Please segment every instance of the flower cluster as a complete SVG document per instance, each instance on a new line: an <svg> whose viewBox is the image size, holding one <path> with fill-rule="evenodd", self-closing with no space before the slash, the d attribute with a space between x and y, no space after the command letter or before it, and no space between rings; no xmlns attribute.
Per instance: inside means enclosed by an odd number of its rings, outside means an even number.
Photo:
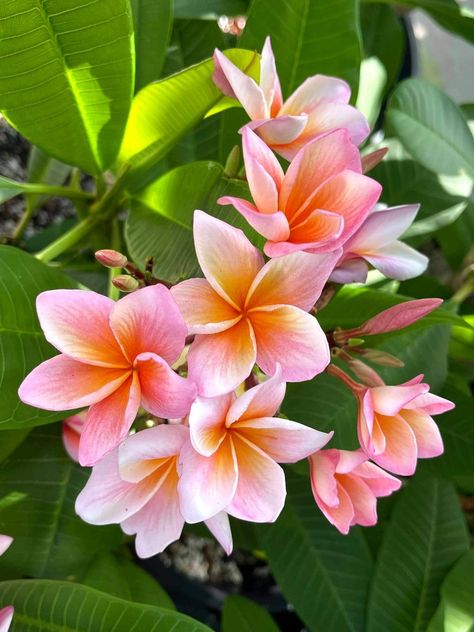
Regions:
<svg viewBox="0 0 474 632"><path fill-rule="evenodd" d="M309 79L284 103L268 38L262 53L259 85L216 50L214 82L229 96L239 99L252 120L241 130L246 175L253 201L230 197L220 198L220 204L231 204L265 240L264 254L238 229L202 211L195 210L193 231L196 253L204 277L185 280L170 289L154 279L136 279L125 288L133 291L116 302L90 291L58 290L41 293L37 300L38 317L46 338L61 353L35 368L19 388L20 399L31 405L58 411L89 408L64 422L64 443L71 457L94 469L76 504L77 514L92 524L119 523L126 534L135 535L138 556L152 556L180 537L184 524L203 521L229 554L233 547L228 515L253 522L274 522L284 506L286 491L283 464L309 458L313 496L325 517L345 534L353 524L372 525L377 521L376 498L393 493L402 483L391 474L413 475L418 458L434 457L443 451L440 434L430 415L450 410L452 403L431 394L421 375L399 386L387 386L363 360L395 365L399 360L380 351L358 346L357 337L396 330L411 324L439 305L436 299L414 301L381 313L356 329L324 333L315 317L315 307L328 283L364 282L370 264L391 278L406 279L424 272L427 259L398 240L416 216L418 205L382 209L377 205L382 187L364 173L384 152L363 162L357 145L370 133L364 117L348 103L351 91L342 80L317 75ZM278 416L288 382L308 381L326 370L344 382L356 396L360 408L357 423L360 449L354 451L323 449L333 435ZM106 265L134 267L121 254L104 250L97 258ZM291 161L285 172L273 151ZM340 368L344 361L359 382Z"/></svg>

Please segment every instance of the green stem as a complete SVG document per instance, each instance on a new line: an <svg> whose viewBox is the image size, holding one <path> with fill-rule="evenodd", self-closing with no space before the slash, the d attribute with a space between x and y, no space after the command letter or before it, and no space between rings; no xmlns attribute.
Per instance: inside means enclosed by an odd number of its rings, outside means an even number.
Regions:
<svg viewBox="0 0 474 632"><path fill-rule="evenodd" d="M108 273L108 296L112 299L117 301L120 297L120 291L117 287L113 285L112 280L122 271L118 268L109 268ZM113 250L120 251L121 249L121 241L120 228L118 222L116 218L114 218L111 223L111 247Z"/></svg>
<svg viewBox="0 0 474 632"><path fill-rule="evenodd" d="M30 221L33 215L36 207L27 203L24 213L14 230L12 235L12 239L15 243L20 240Z"/></svg>
<svg viewBox="0 0 474 632"><path fill-rule="evenodd" d="M66 197L70 199L81 200L87 200L89 201L93 199L93 194L85 191L75 189L71 187L67 187L39 184L24 184L18 194L22 193L26 195L31 194L38 194L51 196Z"/></svg>

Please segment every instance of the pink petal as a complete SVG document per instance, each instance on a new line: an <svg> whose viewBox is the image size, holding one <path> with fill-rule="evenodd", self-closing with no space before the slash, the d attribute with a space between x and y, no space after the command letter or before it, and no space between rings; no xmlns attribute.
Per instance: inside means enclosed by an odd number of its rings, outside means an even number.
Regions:
<svg viewBox="0 0 474 632"><path fill-rule="evenodd" d="M3 535L0 535L0 556L4 554L11 545L13 541L13 537L6 535L1 534Z"/></svg>
<svg viewBox="0 0 474 632"><path fill-rule="evenodd" d="M149 412L158 417L171 418L176 418L186 416L197 394L196 387L192 380L181 377L159 356L152 353L143 353L136 357L135 366L138 373L143 407Z"/></svg>
<svg viewBox="0 0 474 632"><path fill-rule="evenodd" d="M364 260L359 258L360 259L352 259L344 261L336 267L334 271L331 273L330 280L335 283L341 284L356 283L363 283L367 280L368 266Z"/></svg>
<svg viewBox="0 0 474 632"><path fill-rule="evenodd" d="M366 461L355 468L353 473L364 480L364 481L377 497L385 497L398 490L401 486L401 481L386 472L373 463Z"/></svg>
<svg viewBox="0 0 474 632"><path fill-rule="evenodd" d="M184 520L180 512L178 495L177 491L178 479L175 463L172 462L158 489L146 504L137 512L124 521L121 526L124 532L129 535L136 534L135 546L137 554L140 558L148 558L163 551L168 545L180 538L184 524Z"/></svg>
<svg viewBox="0 0 474 632"><path fill-rule="evenodd" d="M130 371L126 369L112 368L84 364L61 354L45 361L33 370L24 380L20 386L18 392L20 399L25 403L40 408L57 411L79 408L97 403L112 394L130 376Z"/></svg>
<svg viewBox="0 0 474 632"><path fill-rule="evenodd" d="M158 284L140 289L125 296L116 303L110 317L111 327L129 360L133 362L138 354L149 352L159 355L170 364L176 361L183 349L187 333L187 328L178 307L169 290L165 286Z"/></svg>
<svg viewBox="0 0 474 632"><path fill-rule="evenodd" d="M14 606L6 606L0 610L0 632L8 632L14 615Z"/></svg>
<svg viewBox="0 0 474 632"><path fill-rule="evenodd" d="M400 330L412 324L431 312L442 304L442 299L431 298L403 302L381 312L367 321L356 329L362 334L377 334Z"/></svg>
<svg viewBox="0 0 474 632"><path fill-rule="evenodd" d="M438 426L428 414L421 410L403 410L401 414L403 418L409 425L415 436L418 450L418 458L430 458L438 456L442 454L444 450L443 441Z"/></svg>
<svg viewBox="0 0 474 632"><path fill-rule="evenodd" d="M399 241L395 241L387 245L376 251L364 254L364 258L387 277L399 280L404 280L416 277L420 275L426 270L428 263L428 258L407 245Z"/></svg>
<svg viewBox="0 0 474 632"><path fill-rule="evenodd" d="M189 378L197 385L199 394L209 398L232 391L240 385L251 372L256 360L256 350L255 337L252 328L247 320L243 319L236 325L222 333L207 335L198 335L191 346L188 355Z"/></svg>
<svg viewBox="0 0 474 632"><path fill-rule="evenodd" d="M225 511L220 513L204 521L207 527L223 548L227 555L231 555L233 548L233 540L228 515Z"/></svg>
<svg viewBox="0 0 474 632"><path fill-rule="evenodd" d="M263 257L245 236L243 232L197 209L194 214L194 239L197 256L203 273L216 292L225 300L238 310L243 306L249 288L255 276L263 265Z"/></svg>
<svg viewBox="0 0 474 632"><path fill-rule="evenodd" d="M370 171L382 161L390 149L387 147L383 147L370 152L361 156L362 166L362 170L364 174Z"/></svg>
<svg viewBox="0 0 474 632"><path fill-rule="evenodd" d="M253 121L247 124L249 128L254 130L261 139L268 145L280 153L280 146L286 153L288 144L291 148L291 143L297 139L303 132L308 122L308 114L301 114L296 116L290 115L278 116L275 118Z"/></svg>
<svg viewBox="0 0 474 632"><path fill-rule="evenodd" d="M347 474L352 472L367 460L366 454L361 450L350 451L348 450L337 450L338 460L336 467L336 473L341 474Z"/></svg>
<svg viewBox="0 0 474 632"><path fill-rule="evenodd" d="M371 459L379 466L395 474L406 476L410 476L415 472L417 460L417 449L416 438L412 430L409 425L401 416L383 418L378 415L378 421L385 438L386 443L385 450L380 454L375 454Z"/></svg>
<svg viewBox="0 0 474 632"><path fill-rule="evenodd" d="M192 444L195 450L204 456L210 456L217 450L227 435L226 420L226 416L231 405L234 399L233 393L228 393L217 397L209 398L198 397L192 406L188 419L190 431L190 436Z"/></svg>
<svg viewBox="0 0 474 632"><path fill-rule="evenodd" d="M238 481L236 491L231 503L226 510L231 515L237 518L254 522L274 522L283 508L286 495L285 479L283 470L276 462L255 446L248 443L233 433L233 440L237 460L238 474Z"/></svg>
<svg viewBox="0 0 474 632"><path fill-rule="evenodd" d="M267 36L261 53L260 72L260 86L266 102L270 108L270 115L275 116L282 104L282 96L280 84L276 69L275 60L271 45L271 41L269 36Z"/></svg>
<svg viewBox="0 0 474 632"><path fill-rule="evenodd" d="M370 459L373 455L375 450L373 443L372 436L374 425L374 412L370 389L367 389L363 394L358 396L358 411L357 430L359 442L362 449L367 454Z"/></svg>
<svg viewBox="0 0 474 632"><path fill-rule="evenodd" d="M210 457L203 456L194 450L190 442L184 444L180 457L180 479L178 488L180 499L181 512L187 522L194 523L209 519L225 509L234 496L237 484L238 472L234 446L228 437Z"/></svg>
<svg viewBox="0 0 474 632"><path fill-rule="evenodd" d="M309 456L326 445L334 433L324 433L290 420L271 417L262 417L254 419L239 420L233 424L232 429L233 437L235 432L249 443L255 445L278 463L294 463Z"/></svg>
<svg viewBox="0 0 474 632"><path fill-rule="evenodd" d="M361 173L360 155L357 149L351 142L347 131L341 129L323 135L305 145L297 154L286 172L280 192L279 208L284 211L290 221L297 215L307 208L309 201L313 199L315 191L330 178L345 170L350 170Z"/></svg>
<svg viewBox="0 0 474 632"><path fill-rule="evenodd" d="M258 210L263 213L268 214L278 212L278 195L284 176L283 171L278 161L272 152L267 146L248 126L242 129L242 145L246 174L251 194Z"/></svg>
<svg viewBox="0 0 474 632"><path fill-rule="evenodd" d="M161 478L156 476L147 478L137 484L123 481L120 476L118 466L118 450L114 450L103 458L93 469L90 477L86 485L77 498L75 506L76 513L86 522L98 525L120 523L141 509L150 499L162 483Z"/></svg>
<svg viewBox="0 0 474 632"><path fill-rule="evenodd" d="M228 96L235 96L240 102L251 119L266 118L269 114L268 109L263 92L251 77L248 76L239 69L222 53L217 49L215 49L214 56L215 70L213 75L213 79L216 85Z"/></svg>
<svg viewBox="0 0 474 632"><path fill-rule="evenodd" d="M339 252L325 255L317 255L301 252L297 252L289 255L273 259L265 264L255 278L249 291L246 306L247 310L262 306L281 304L294 306L308 312L317 301L339 257Z"/></svg>
<svg viewBox="0 0 474 632"><path fill-rule="evenodd" d="M110 396L95 404L88 411L79 446L79 461L82 466L90 466L95 464L106 454L116 447L127 435L136 417L140 404L140 385L136 372L127 381Z"/></svg>
<svg viewBox="0 0 474 632"><path fill-rule="evenodd" d="M243 199L232 197L222 197L218 199L218 204L232 204L235 208L259 234L268 239L275 240L284 240L288 238L290 231L287 218L280 210L270 214L264 214L258 211L254 205Z"/></svg>
<svg viewBox="0 0 474 632"><path fill-rule="evenodd" d="M345 489L340 483L336 481L337 491L338 505L333 507L325 504L320 500L313 490L313 494L317 504L320 509L329 522L333 525L343 534L347 534L354 523L354 508L349 495Z"/></svg>
<svg viewBox="0 0 474 632"><path fill-rule="evenodd" d="M226 415L225 423L228 428L236 421L240 420L255 419L261 417L273 417L280 406L285 396L286 386L281 377L281 366L277 363L274 375L262 383L253 387L246 391L236 399L231 404Z"/></svg>
<svg viewBox="0 0 474 632"><path fill-rule="evenodd" d="M126 482L137 483L144 479L162 465L161 461L177 455L189 437L189 429L183 425L170 425L166 424L149 428L131 435L119 446L118 457L120 477Z"/></svg>
<svg viewBox="0 0 474 632"><path fill-rule="evenodd" d="M71 459L78 462L79 446L80 438L85 420L86 414L87 413L83 412L68 418L63 422L62 435L63 443L66 450Z"/></svg>
<svg viewBox="0 0 474 632"><path fill-rule="evenodd" d="M337 507L339 503L337 484L335 476L337 463L339 458L338 450L331 449L317 452L309 456L310 474L311 485L314 497L318 505L322 504L331 507Z"/></svg>
<svg viewBox="0 0 474 632"><path fill-rule="evenodd" d="M111 367L126 367L128 364L110 328L109 317L115 304L111 299L91 291L75 290L52 290L41 293L37 298L36 305L40 323L46 338L53 346L70 357L92 365Z"/></svg>
<svg viewBox="0 0 474 632"><path fill-rule="evenodd" d="M298 114L302 112L311 113L313 109L322 103L329 103L332 105L336 103L348 103L351 95L351 90L348 84L344 81L340 79L323 75L315 75L305 80L293 93L285 102L281 110L281 114Z"/></svg>
<svg viewBox="0 0 474 632"><path fill-rule="evenodd" d="M345 231L345 221L343 217L337 213L325 210L315 209L312 213L299 223L291 227L289 241L299 245L302 250L325 248L328 252L332 252L342 240L339 239Z"/></svg>
<svg viewBox="0 0 474 632"><path fill-rule="evenodd" d="M379 250L385 245L390 244L401 236L410 226L414 220L420 207L419 203L388 208L375 211L367 218L363 225L354 236L347 245L347 250L359 254Z"/></svg>
<svg viewBox="0 0 474 632"><path fill-rule="evenodd" d="M421 409L429 415L440 414L451 410L456 406L453 402L428 392L418 396L406 406L407 410L412 408Z"/></svg>
<svg viewBox="0 0 474 632"><path fill-rule="evenodd" d="M218 333L227 329L237 323L241 316L232 306L217 294L207 280L200 278L185 280L171 288L171 292L178 305L188 327L189 334L203 334Z"/></svg>
<svg viewBox="0 0 474 632"><path fill-rule="evenodd" d="M419 383L410 385L384 386L375 387L370 389L374 410L378 413L388 416L395 415L410 402L416 397L427 392L430 387L426 384Z"/></svg>
<svg viewBox="0 0 474 632"><path fill-rule="evenodd" d="M323 371L329 363L330 359L328 343L325 335L315 318L303 311L293 306L279 305L270 307L260 308L249 313L255 334L257 350L257 363L265 374L270 375L275 372L276 364L280 362L282 370L282 378L286 381L307 381Z"/></svg>
<svg viewBox="0 0 474 632"><path fill-rule="evenodd" d="M377 521L376 502L376 497L366 483L356 476L351 474L339 476L340 483L344 488L351 500L354 511L354 515L351 525L358 524L364 526L371 526L375 525Z"/></svg>

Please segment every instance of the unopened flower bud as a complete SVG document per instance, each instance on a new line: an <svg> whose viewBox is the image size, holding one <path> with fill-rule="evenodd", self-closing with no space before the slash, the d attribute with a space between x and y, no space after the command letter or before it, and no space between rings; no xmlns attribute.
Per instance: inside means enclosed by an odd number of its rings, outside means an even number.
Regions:
<svg viewBox="0 0 474 632"><path fill-rule="evenodd" d="M121 291L125 293L133 292L133 291L137 290L139 286L139 282L133 277L129 275L119 275L112 280L112 284Z"/></svg>
<svg viewBox="0 0 474 632"><path fill-rule="evenodd" d="M366 359L378 365L387 367L400 368L404 366L404 362L395 356L391 354L381 350L375 349L365 349L360 351L364 357Z"/></svg>
<svg viewBox="0 0 474 632"><path fill-rule="evenodd" d="M123 268L127 265L128 261L125 255L121 253L114 250L108 249L104 249L96 252L95 257L98 262L104 266L110 268Z"/></svg>

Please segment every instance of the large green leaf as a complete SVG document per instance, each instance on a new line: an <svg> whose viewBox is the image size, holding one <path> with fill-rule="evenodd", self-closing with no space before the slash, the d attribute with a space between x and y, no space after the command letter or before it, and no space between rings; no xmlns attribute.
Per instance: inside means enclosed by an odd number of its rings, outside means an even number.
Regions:
<svg viewBox="0 0 474 632"><path fill-rule="evenodd" d="M1 533L7 533L15 538L14 543L0 560L0 567L22 572L23 574L38 577L63 578L81 575L97 554L117 547L123 539L118 526L97 527L85 523L75 514L74 505L77 496L87 481L89 471L70 460L63 447L58 425L33 430L27 440L0 465L0 498L12 492L22 499L3 510L0 514Z"/></svg>
<svg viewBox="0 0 474 632"><path fill-rule="evenodd" d="M262 244L258 236L232 207L216 205L216 200L223 195L248 196L248 189L242 181L228 179L224 176L222 166L212 162L196 162L172 170L143 191L138 201L134 203L126 225L125 235L130 255L138 265L143 266L147 257L154 256L154 272L157 277L173 282L192 276L200 275L199 267L195 253L192 231L193 215L195 209L202 209L246 231L247 235L256 243Z"/></svg>
<svg viewBox="0 0 474 632"><path fill-rule="evenodd" d="M179 139L211 111L215 113L225 108L237 105L236 101L223 96L212 80L214 65L213 60L209 59L172 76L147 86L136 95L133 102L119 158L119 164L130 163L132 168L128 176L127 183L130 190L135 191L139 190L152 181L160 171L159 162ZM258 55L250 51L234 49L225 52L230 60L247 73L255 75L259 70Z"/></svg>
<svg viewBox="0 0 474 632"><path fill-rule="evenodd" d="M418 632L425 630L438 603L440 586L443 578L462 553L468 549L469 541L465 522L454 487L446 481L423 477L410 482L400 496L389 521L379 553L369 601L367 619L367 632L401 632L407 630Z"/></svg>
<svg viewBox="0 0 474 632"><path fill-rule="evenodd" d="M259 530L260 539L276 579L284 595L311 631L342 632L364 631L365 605L372 568L372 559L367 545L358 527L352 529L349 535L343 536L323 517L316 505L309 488L309 480L292 473L287 478L289 493L285 510L274 524L261 526Z"/></svg>
<svg viewBox="0 0 474 632"><path fill-rule="evenodd" d="M12 604L15 609L11 632L105 632L211 632L208 627L184 615L167 609L141 604L134 603L108 595L88 587L72 583L46 580L18 580L0 583L0 603L5 604Z"/></svg>
<svg viewBox="0 0 474 632"><path fill-rule="evenodd" d="M27 374L40 363L54 355L54 350L46 341L36 316L35 299L40 292L57 288L77 288L76 283L58 271L43 264L30 255L12 247L0 246L0 391L2 395L0 399L0 427L14 429L48 423L65 417L63 413L42 411L23 404L19 401L17 393L19 385Z"/></svg>
<svg viewBox="0 0 474 632"><path fill-rule="evenodd" d="M387 113L387 121L410 154L426 168L442 173L453 175L464 173L474 179L474 139L458 106L444 93L426 81L419 79L408 79L400 84L391 97Z"/></svg>
<svg viewBox="0 0 474 632"><path fill-rule="evenodd" d="M109 167L116 157L124 130L131 101L133 76L132 21L128 0L56 0L48 2L33 0L8 0L0 3L0 20L2 24L2 37L0 41L0 109L8 120L33 143L55 158L80 167L89 173L98 173Z"/></svg>
<svg viewBox="0 0 474 632"><path fill-rule="evenodd" d="M353 101L357 95L361 49L358 3L354 0L281 0L276 7L274 0L253 0L250 9L245 29L240 43L243 47L261 50L265 37L270 33L277 64L277 68L285 97L289 95L310 76L318 73L337 76L347 80L353 89Z"/></svg>
<svg viewBox="0 0 474 632"><path fill-rule="evenodd" d="M278 632L279 628L270 615L264 608L253 601L244 597L237 595L230 595L225 599L222 616L222 632L253 632L257 630L260 632Z"/></svg>
<svg viewBox="0 0 474 632"><path fill-rule="evenodd" d="M216 20L219 16L224 15L233 16L247 13L248 4L247 0L174 0L174 10L176 18L195 19Z"/></svg>
<svg viewBox="0 0 474 632"><path fill-rule="evenodd" d="M449 573L442 584L441 591L442 600L428 628L428 632L472 632L474 628L474 601L473 597L474 575L474 549L470 549L459 561Z"/></svg>
<svg viewBox="0 0 474 632"><path fill-rule="evenodd" d="M136 92L151 82L160 79L173 21L173 13L172 0L131 0L134 25L136 60L135 90Z"/></svg>
<svg viewBox="0 0 474 632"><path fill-rule="evenodd" d="M25 439L30 432L30 428L22 428L18 430L2 430L0 434L0 462L7 458L11 453L15 451L18 447Z"/></svg>
<svg viewBox="0 0 474 632"><path fill-rule="evenodd" d="M132 561L123 555L108 552L101 554L94 559L82 578L81 583L101 591L120 598L139 603L143 603L175 610L173 602L161 586L154 578Z"/></svg>

